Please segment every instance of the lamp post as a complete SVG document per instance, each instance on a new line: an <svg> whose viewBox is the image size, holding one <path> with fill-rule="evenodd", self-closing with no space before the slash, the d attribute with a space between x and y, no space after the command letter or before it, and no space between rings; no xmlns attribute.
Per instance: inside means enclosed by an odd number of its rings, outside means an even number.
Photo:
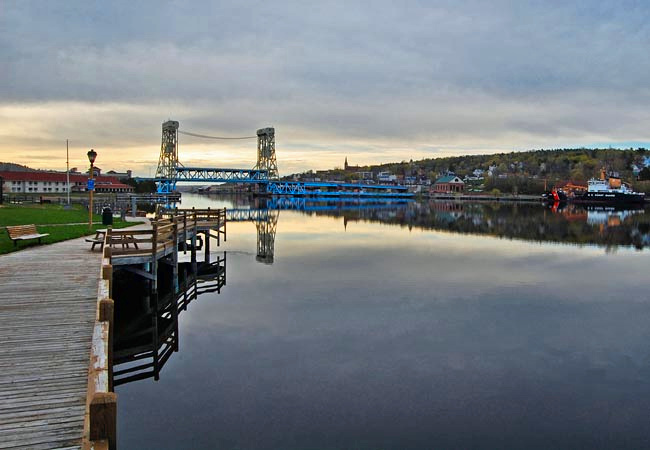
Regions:
<svg viewBox="0 0 650 450"><path fill-rule="evenodd" d="M89 194L89 229L92 229L93 219L92 221L93 209L93 202L94 182L93 184L94 176L94 164L97 154L92 148L87 154L90 164L90 168L88 188Z"/></svg>

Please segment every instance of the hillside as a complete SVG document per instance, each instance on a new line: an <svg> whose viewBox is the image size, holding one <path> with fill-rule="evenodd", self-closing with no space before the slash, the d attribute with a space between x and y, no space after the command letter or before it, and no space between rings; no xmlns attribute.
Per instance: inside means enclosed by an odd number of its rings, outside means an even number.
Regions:
<svg viewBox="0 0 650 450"><path fill-rule="evenodd" d="M16 171L29 172L34 171L36 170L23 165L7 162L0 162L0 171Z"/></svg>
<svg viewBox="0 0 650 450"><path fill-rule="evenodd" d="M587 179L598 176L602 167L618 172L624 181L632 183L636 188L650 191L650 182L642 181L650 178L650 169L646 169L638 180L639 171L650 164L650 151L643 148L622 150L614 149L583 149L572 149L537 150L486 155L471 155L424 159L423 160L354 167L347 170L337 169L299 174L295 176L300 179L317 176L322 179L356 181L360 179L360 172L372 172L374 176L381 172L389 172L397 176L400 180L408 177L415 178L419 181L433 181L448 172L452 172L461 177L483 178L481 184L484 190L498 189L504 192L537 193L543 191L545 183L549 186L571 182L578 184L586 184Z"/></svg>

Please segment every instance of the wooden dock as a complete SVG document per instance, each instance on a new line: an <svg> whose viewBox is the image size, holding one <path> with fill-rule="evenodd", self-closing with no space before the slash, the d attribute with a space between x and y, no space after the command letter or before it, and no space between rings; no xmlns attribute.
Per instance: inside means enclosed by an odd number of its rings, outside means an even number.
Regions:
<svg viewBox="0 0 650 450"><path fill-rule="evenodd" d="M58 448L81 448L87 402L89 361L96 317L101 254L91 252L83 238L27 249L0 257L0 448L26 448L35 449Z"/></svg>
<svg viewBox="0 0 650 450"><path fill-rule="evenodd" d="M178 274L178 249L187 247L190 240L192 261L196 263L196 241L203 233L206 259L208 261L210 236L225 240L226 210L191 210L162 213L147 226L106 231L102 253L93 253L84 238L28 249L0 257L0 449L19 448L42 449L59 448L116 449L116 396L113 390L113 365L114 303L111 297L114 266L130 270L152 281L152 288L155 293L159 261L172 268L175 280Z"/></svg>
<svg viewBox="0 0 650 450"><path fill-rule="evenodd" d="M210 250L210 237L216 238L219 246L222 237L226 240L226 209L193 209L160 210L151 222L151 227L147 229L135 230L108 230L105 239L105 246L111 247L108 264L114 267L120 267L146 278L152 282L152 291L157 292L158 266L162 263L173 268L173 278L177 279L178 250L179 246L187 248L189 243L192 261L196 261L196 239L201 239L205 246L205 258L209 260Z"/></svg>

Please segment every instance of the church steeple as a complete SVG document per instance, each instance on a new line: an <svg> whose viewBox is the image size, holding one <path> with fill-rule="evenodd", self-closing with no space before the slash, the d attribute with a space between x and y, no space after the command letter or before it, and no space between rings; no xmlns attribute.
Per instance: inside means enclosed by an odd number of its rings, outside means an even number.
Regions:
<svg viewBox="0 0 650 450"><path fill-rule="evenodd" d="M348 161L346 156L344 166L344 170L348 170Z"/></svg>

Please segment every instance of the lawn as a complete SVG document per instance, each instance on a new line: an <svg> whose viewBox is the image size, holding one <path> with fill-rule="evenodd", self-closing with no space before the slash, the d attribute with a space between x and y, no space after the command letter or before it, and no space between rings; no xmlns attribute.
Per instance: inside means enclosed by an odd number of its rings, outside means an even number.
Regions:
<svg viewBox="0 0 650 450"><path fill-rule="evenodd" d="M71 209L65 209L60 205L33 205L0 205L0 254L8 253L16 250L4 227L8 225L15 225L36 224L39 233L47 233L51 234L41 240L44 245L93 234L96 229L107 227L101 223L101 216L95 214L93 220L93 230L88 229L88 211L79 205L73 205ZM137 224L133 222L126 222L113 218L113 228L122 228ZM19 241L17 250L19 250L39 244L37 240Z"/></svg>
<svg viewBox="0 0 650 450"><path fill-rule="evenodd" d="M71 209L65 209L63 205L53 204L27 204L21 205L7 204L0 207L0 227L12 225L37 224L35 225L48 224L88 223L88 211L82 205L71 205ZM101 224L101 216L95 214L93 222L99 221Z"/></svg>

